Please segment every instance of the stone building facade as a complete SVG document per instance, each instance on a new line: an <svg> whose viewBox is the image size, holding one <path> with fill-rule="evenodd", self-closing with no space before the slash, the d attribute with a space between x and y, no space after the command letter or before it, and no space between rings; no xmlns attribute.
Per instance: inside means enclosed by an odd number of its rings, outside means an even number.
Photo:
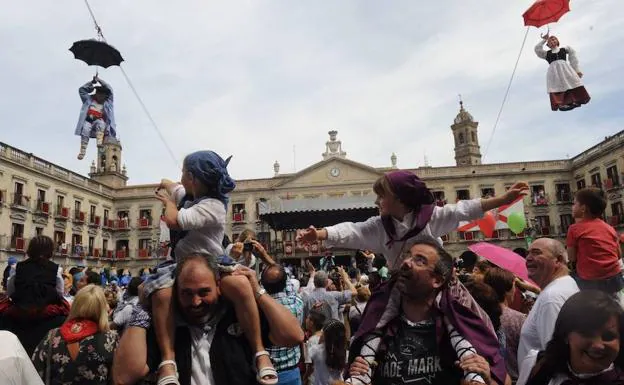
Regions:
<svg viewBox="0 0 624 385"><path fill-rule="evenodd" d="M159 217L163 207L153 196L156 185L127 185L127 171L122 162L122 148L119 142L107 142L103 154L93 164L88 178L4 143L0 143L0 261L5 262L9 256L23 257L29 239L36 234L44 234L54 238L58 245L57 261L65 265L82 264L136 269L157 264L159 252ZM572 158L562 160L482 164L478 134L478 123L462 105L451 126L455 144L456 166L407 168L426 181L440 205L452 203L456 200L497 195L518 180L528 181L532 193L524 199L525 213L534 235L563 238L572 221L571 210L574 191L585 186L598 185L607 192L609 200L605 219L620 231L624 220L622 191L624 179L624 130ZM297 259L322 255L323 245L311 249L295 243L296 229L274 230L260 217L263 204L285 202L296 203L303 207L312 202L323 202L332 207L345 203L363 202L372 207L375 199L372 189L373 182L386 171L399 168L397 156L392 153L387 167L374 167L349 159L335 131L330 131L325 150L319 162L295 173L281 173L279 161L274 163L272 178L237 180L237 188L232 194L228 210L227 233L233 239L244 229L250 228L256 231L260 240L278 257ZM469 243L483 239L482 233L454 233L445 237L446 248L457 254L465 250ZM512 234L507 230L499 230L490 241L509 247L526 247L526 239ZM301 216L305 222L306 210L301 209Z"/></svg>

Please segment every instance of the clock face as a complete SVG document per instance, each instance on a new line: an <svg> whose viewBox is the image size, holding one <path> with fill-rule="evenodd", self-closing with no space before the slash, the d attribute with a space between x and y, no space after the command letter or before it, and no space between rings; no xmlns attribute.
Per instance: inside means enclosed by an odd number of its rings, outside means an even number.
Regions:
<svg viewBox="0 0 624 385"><path fill-rule="evenodd" d="M340 169L338 168L332 168L330 171L330 175L333 177L338 177L340 174Z"/></svg>

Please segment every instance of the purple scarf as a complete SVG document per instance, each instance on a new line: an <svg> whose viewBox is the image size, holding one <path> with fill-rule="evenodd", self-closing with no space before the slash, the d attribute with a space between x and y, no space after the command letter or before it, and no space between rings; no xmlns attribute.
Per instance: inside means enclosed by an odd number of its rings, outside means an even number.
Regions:
<svg viewBox="0 0 624 385"><path fill-rule="evenodd" d="M505 381L507 375L504 360L500 352L499 343L496 336L482 319L468 308L462 305L453 295L453 290L445 289L442 294L439 311L445 315L458 332L473 345L477 352L490 363L492 377L502 385ZM395 278L383 283L373 292L361 317L361 324L354 337L350 351L350 362L354 360L360 353L364 336L374 331L390 299L390 295L395 283ZM451 349L443 349L439 352L446 356L440 357L450 362L455 362L455 352ZM436 317L438 339L447 334L441 322L443 317Z"/></svg>
<svg viewBox="0 0 624 385"><path fill-rule="evenodd" d="M382 223L389 240L386 244L390 249L395 242L402 242L420 233L427 225L433 213L435 201L433 195L424 182L419 179L415 174L407 171L393 171L388 173L384 176L388 181L398 200L410 209L414 211L414 221L410 230L404 236L399 239L395 239L396 235L396 229L393 221L391 215L385 215L381 216Z"/></svg>

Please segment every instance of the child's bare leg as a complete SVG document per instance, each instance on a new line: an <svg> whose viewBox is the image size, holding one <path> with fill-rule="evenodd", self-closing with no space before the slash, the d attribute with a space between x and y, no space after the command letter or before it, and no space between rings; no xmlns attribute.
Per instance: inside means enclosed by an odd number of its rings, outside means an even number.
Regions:
<svg viewBox="0 0 624 385"><path fill-rule="evenodd" d="M221 278L220 288L223 295L233 303L239 323L254 353L260 352L265 350L261 336L259 311L255 299L255 295L251 286L247 278L242 276L227 275ZM264 368L273 368L269 355L259 356L256 360L256 366L259 372ZM276 375L271 374L262 377L262 381L270 381L278 378Z"/></svg>
<svg viewBox="0 0 624 385"><path fill-rule="evenodd" d="M172 297L173 289L170 287L155 291L151 296L153 320L157 341L161 354L161 361L171 360L175 362L174 340L175 342L175 329L172 305ZM175 365L164 365L159 370L159 377L162 378L166 376L177 376Z"/></svg>

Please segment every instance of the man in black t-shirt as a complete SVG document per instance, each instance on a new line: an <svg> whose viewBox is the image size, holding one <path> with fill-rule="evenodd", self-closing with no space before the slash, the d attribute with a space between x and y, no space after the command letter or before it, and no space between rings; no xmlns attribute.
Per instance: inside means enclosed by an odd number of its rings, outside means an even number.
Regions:
<svg viewBox="0 0 624 385"><path fill-rule="evenodd" d="M402 297L400 315L385 326L382 331L382 337L375 360L377 364L372 370L372 383L376 385L400 385L404 384L417 385L461 385L474 383L464 381L464 370L481 376L488 385L498 384L492 378L490 366L485 358L477 354L470 355L456 365L457 355L451 345L449 335L442 322L443 315L434 304L436 296L450 282L453 266L453 259L446 251L434 243L423 242L413 245L404 260L397 275L395 287L399 289ZM350 376L365 375L370 368L363 357L357 357L350 369Z"/></svg>

